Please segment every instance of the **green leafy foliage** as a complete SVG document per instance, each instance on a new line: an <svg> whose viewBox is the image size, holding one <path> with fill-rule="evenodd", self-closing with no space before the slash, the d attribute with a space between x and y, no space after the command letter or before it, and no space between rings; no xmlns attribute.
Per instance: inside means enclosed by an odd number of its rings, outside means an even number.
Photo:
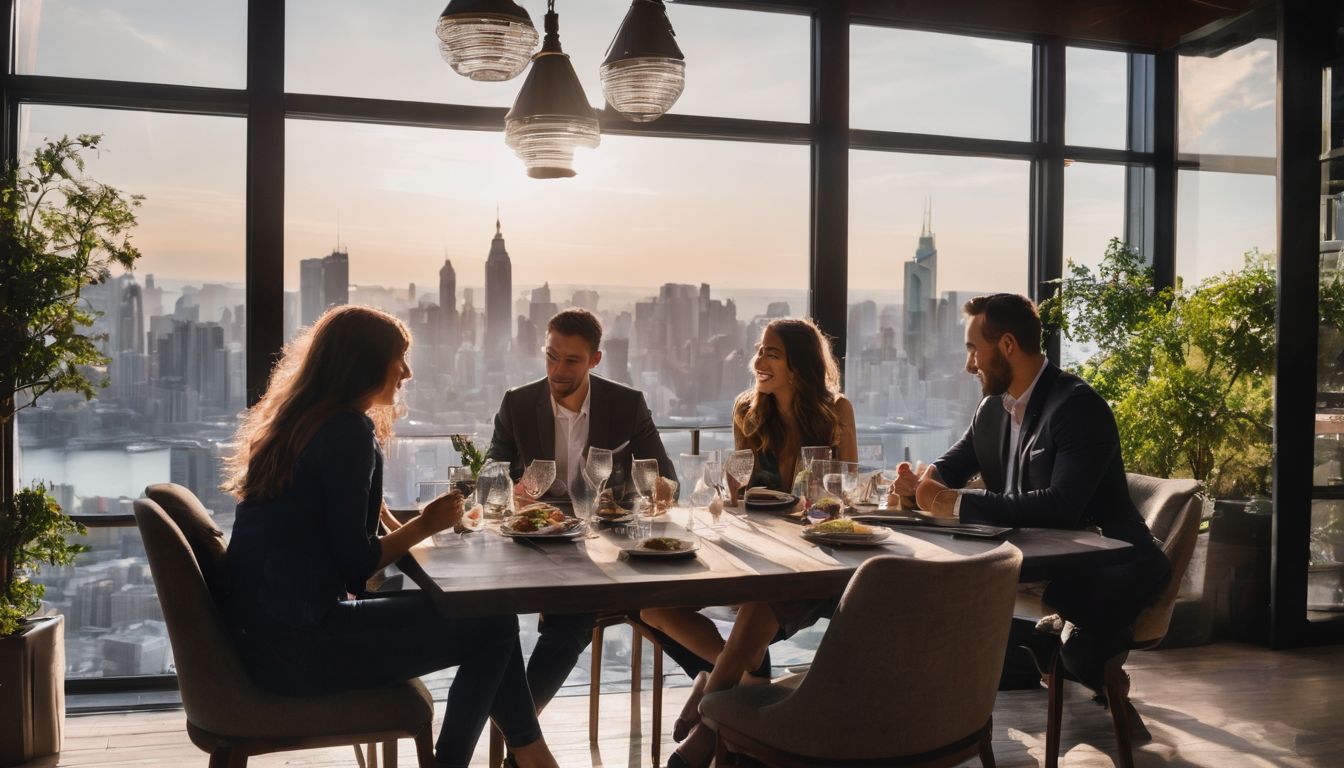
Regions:
<svg viewBox="0 0 1344 768"><path fill-rule="evenodd" d="M48 392L78 392L89 400L106 382L106 358L97 346L103 337L90 332L97 314L81 296L85 287L106 282L115 266L129 271L141 254L129 239L142 198L86 178L84 152L97 150L102 137L85 134L46 142L35 151L31 163L5 168L0 196L0 233L5 255L0 260L0 423L8 425L18 410L34 405ZM67 544L65 536L84 530L69 519L41 485L14 492L11 468L6 467L0 503L0 637L17 631L21 620L38 608L43 588L28 578L42 564L68 564L81 547Z"/></svg>
<svg viewBox="0 0 1344 768"><path fill-rule="evenodd" d="M102 338L89 332L96 314L80 297L85 286L106 282L114 265L130 270L140 254L128 237L136 222L134 210L143 199L83 177L85 165L81 152L98 148L101 136L82 135L48 142L36 150L31 164L6 170L0 197L0 232L7 257L0 259L0 418L7 422L16 410L32 405L46 392L73 391L92 399L98 387L107 385L102 373L96 382L89 377L90 368L107 364L96 343ZM25 393L27 402L16 407L16 393Z"/></svg>
<svg viewBox="0 0 1344 768"><path fill-rule="evenodd" d="M1165 477L1188 476L1205 482L1214 495L1228 497L1268 493L1272 458L1273 376L1276 350L1275 339L1276 280L1270 259L1254 250L1246 253L1243 268L1209 277L1192 290L1153 288L1153 272L1133 249L1113 238L1097 271L1070 262L1067 276L1055 282L1057 293L1041 305L1043 320L1072 341L1093 346L1096 353L1074 368L1111 403L1119 426L1126 465L1134 471ZM1321 286L1322 327L1341 327L1344 289L1336 282Z"/></svg>
<svg viewBox="0 0 1344 768"><path fill-rule="evenodd" d="M453 448L459 453L463 465L471 468L473 478L477 476L486 461L485 455L481 453L474 443L470 436L463 434L455 434L450 437Z"/></svg>
<svg viewBox="0 0 1344 768"><path fill-rule="evenodd" d="M87 534L84 526L73 521L65 514L44 485L36 484L19 491L5 504L4 514L0 516L0 565L3 569L3 591L0 595L0 638L17 632L23 619L38 610L45 586L30 579L44 565L69 565L77 554L88 549L82 545L69 543L67 537Z"/></svg>

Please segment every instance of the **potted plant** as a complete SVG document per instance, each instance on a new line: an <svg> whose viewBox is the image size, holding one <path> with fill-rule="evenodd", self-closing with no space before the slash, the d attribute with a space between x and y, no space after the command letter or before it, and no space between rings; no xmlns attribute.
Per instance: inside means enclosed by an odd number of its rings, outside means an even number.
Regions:
<svg viewBox="0 0 1344 768"><path fill-rule="evenodd" d="M1057 293L1040 307L1045 324L1091 352L1072 368L1112 404L1120 434L1127 469L1160 477L1190 477L1203 482L1218 509L1205 524L1201 548L1213 541L1203 582L1192 585L1227 626L1247 639L1264 639L1268 615L1269 495L1272 465L1276 282L1272 260L1256 251L1247 252L1241 269L1208 277L1193 288L1154 288L1153 272L1136 251L1114 238L1096 270L1070 262L1066 276L1053 282ZM1334 280L1321 285L1322 327L1339 329L1344 319L1344 289ZM1200 577L1199 551L1186 577Z"/></svg>
<svg viewBox="0 0 1344 768"><path fill-rule="evenodd" d="M98 368L109 362L96 345L100 337L90 332L95 316L80 296L86 286L107 280L113 265L131 269L140 252L128 241L141 198L85 178L83 152L97 149L101 136L82 135L49 141L36 150L30 163L5 169L0 197L0 234L5 252L0 261L0 430L3 434L0 468L4 483L0 493L0 711L24 715L0 718L0 764L8 764L59 751L63 719L64 655L61 617L30 619L39 606L44 587L30 578L42 564L68 564L82 548L66 538L85 531L62 512L43 485L36 484L21 490L16 488L14 458L14 415L52 391L76 391L91 399L107 378Z"/></svg>

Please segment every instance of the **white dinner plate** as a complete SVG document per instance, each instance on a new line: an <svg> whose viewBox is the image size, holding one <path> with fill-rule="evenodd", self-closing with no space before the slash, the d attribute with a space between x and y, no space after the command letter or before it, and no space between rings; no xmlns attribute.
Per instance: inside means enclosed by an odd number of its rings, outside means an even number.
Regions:
<svg viewBox="0 0 1344 768"><path fill-rule="evenodd" d="M890 531L884 528L879 528L870 533L819 533L805 528L801 533L802 537L811 542L839 546L873 546L883 543L890 535Z"/></svg>
<svg viewBox="0 0 1344 768"><path fill-rule="evenodd" d="M586 527L583 522L573 518L568 518L566 523L567 527L563 531L551 532L521 532L512 530L507 523L501 525L499 530L502 535L512 538L549 540L562 539L572 539L583 535L586 531Z"/></svg>
<svg viewBox="0 0 1344 768"><path fill-rule="evenodd" d="M623 549L630 557L660 558L675 558L692 556L699 548L699 542L694 540L678 539L682 544L682 548L675 550L659 550L643 548L642 541L633 546Z"/></svg>

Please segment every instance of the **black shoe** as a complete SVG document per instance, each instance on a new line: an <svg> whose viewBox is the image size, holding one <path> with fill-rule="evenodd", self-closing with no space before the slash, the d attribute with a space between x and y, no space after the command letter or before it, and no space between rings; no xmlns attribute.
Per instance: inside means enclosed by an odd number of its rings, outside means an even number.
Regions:
<svg viewBox="0 0 1344 768"><path fill-rule="evenodd" d="M1116 632L1100 633L1084 630L1075 626L1063 642L1059 652L1062 665L1069 674L1096 694L1100 694L1104 687L1105 667L1110 660L1128 655L1130 629ZM1123 663L1124 658L1120 658L1117 663Z"/></svg>

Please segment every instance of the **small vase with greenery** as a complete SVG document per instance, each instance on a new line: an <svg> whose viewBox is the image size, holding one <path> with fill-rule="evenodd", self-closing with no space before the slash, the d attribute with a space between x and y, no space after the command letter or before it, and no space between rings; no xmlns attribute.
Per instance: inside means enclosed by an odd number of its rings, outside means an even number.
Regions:
<svg viewBox="0 0 1344 768"><path fill-rule="evenodd" d="M0 261L0 424L5 438L0 456L4 492L0 498L0 637L22 632L25 619L39 607L44 588L30 579L42 564L68 564L83 547L66 539L85 530L63 513L44 485L35 484L18 491L14 474L14 414L37 403L47 392L74 391L90 399L107 383L105 366L109 361L97 345L104 337L90 332L97 314L81 296L85 287L107 281L114 266L130 271L140 254L128 237L136 223L135 210L142 198L86 178L84 153L98 149L101 136L81 135L46 142L35 150L31 163L5 169L0 202L0 229L5 255Z"/></svg>

